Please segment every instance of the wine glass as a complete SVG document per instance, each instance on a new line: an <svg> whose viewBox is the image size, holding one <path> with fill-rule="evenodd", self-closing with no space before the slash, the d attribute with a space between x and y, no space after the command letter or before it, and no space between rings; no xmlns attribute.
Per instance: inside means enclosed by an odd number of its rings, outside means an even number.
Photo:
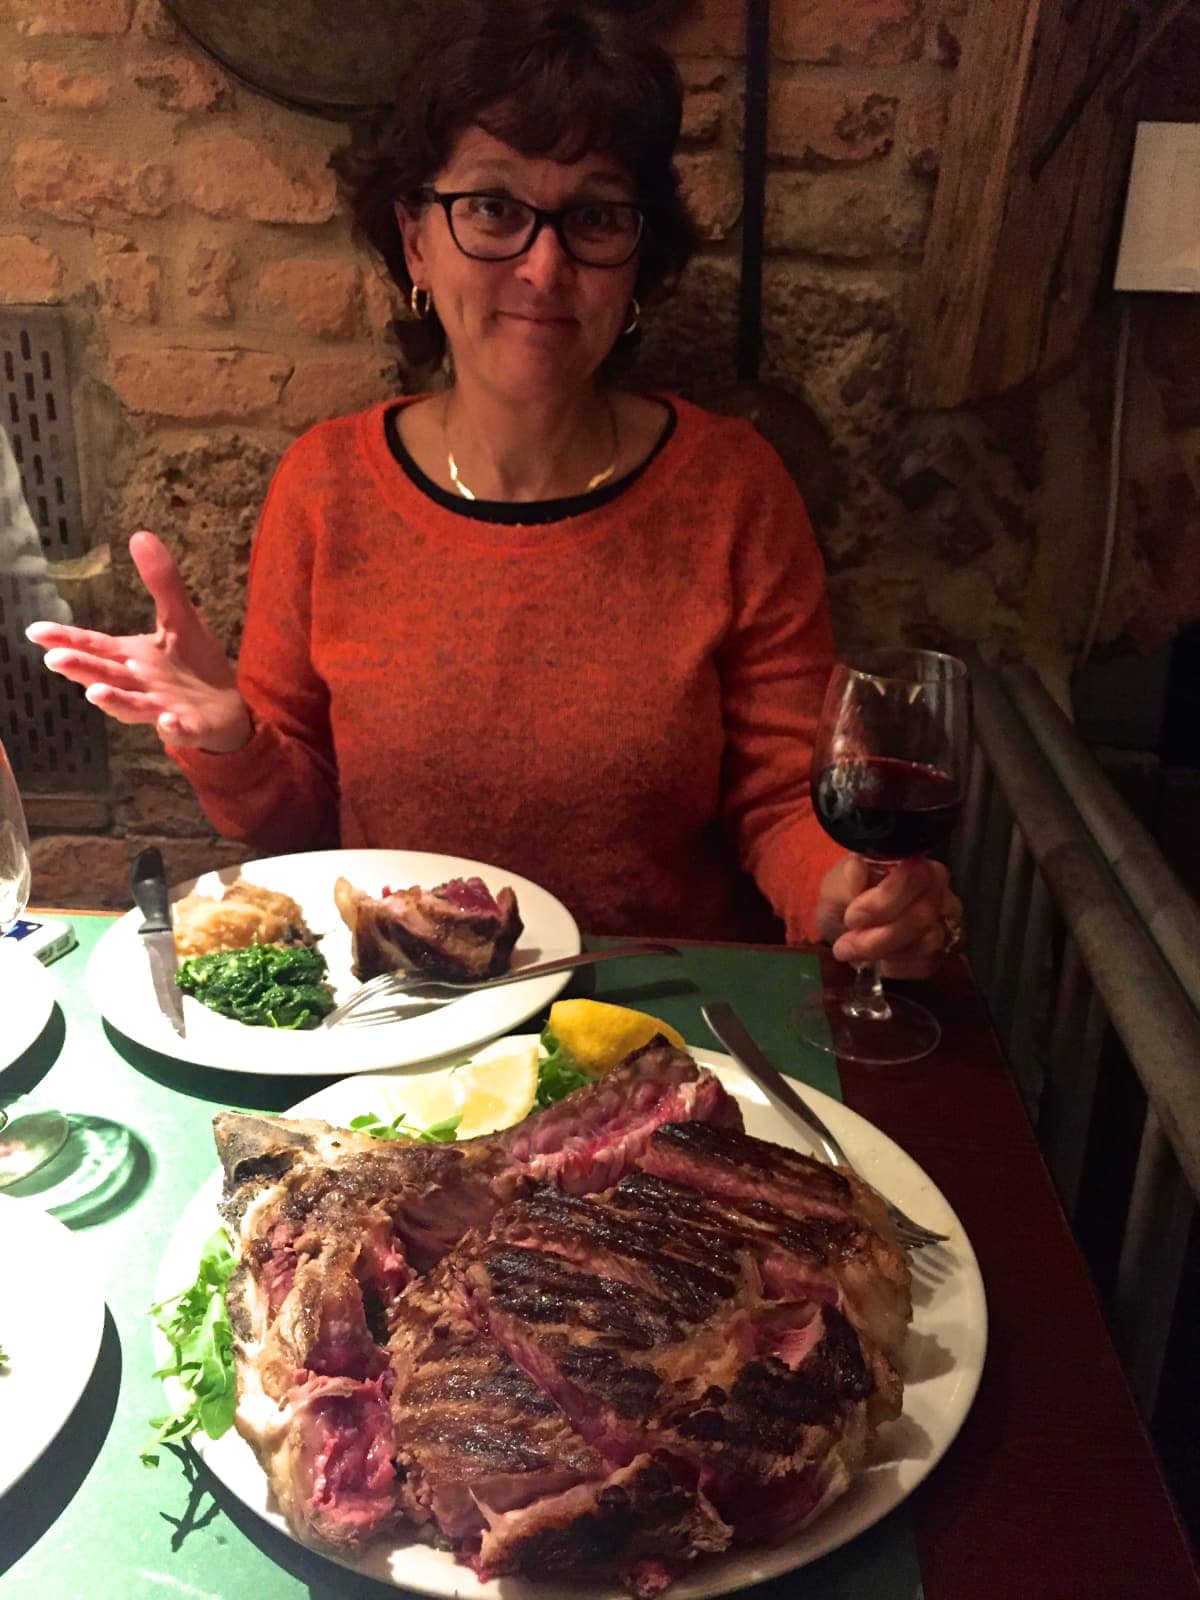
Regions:
<svg viewBox="0 0 1200 1600"><path fill-rule="evenodd" d="M31 886L31 863L28 834L19 792L4 747L0 742L0 935L19 920L27 905ZM0 1189L16 1183L44 1165L64 1146L69 1130L66 1118L56 1111L30 1112L10 1122L6 1111L0 1108ZM18 957L19 948L0 952L0 960L36 959Z"/></svg>
<svg viewBox="0 0 1200 1600"><path fill-rule="evenodd" d="M936 851L947 843L962 803L969 757L970 702L968 670L960 659L934 651L894 648L862 653L851 663L838 663L830 675L813 749L811 790L815 813L827 834L864 859L870 884L879 883L898 862ZM804 1040L848 1060L872 1064L897 1064L922 1058L936 1047L942 1030L928 1009L909 998L884 994L879 962L856 969L853 986L810 995L797 1009L796 1022Z"/></svg>

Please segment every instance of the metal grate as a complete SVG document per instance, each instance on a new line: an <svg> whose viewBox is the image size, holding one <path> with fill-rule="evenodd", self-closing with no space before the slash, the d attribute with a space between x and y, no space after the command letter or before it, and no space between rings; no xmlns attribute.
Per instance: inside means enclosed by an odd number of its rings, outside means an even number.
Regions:
<svg viewBox="0 0 1200 1600"><path fill-rule="evenodd" d="M26 625L42 616L66 614L47 564L80 557L86 553L67 361L65 317L59 311L18 307L0 310L0 734L19 782L30 789L75 791L100 789L105 779L103 719L75 687L44 671L40 650L23 638Z"/></svg>

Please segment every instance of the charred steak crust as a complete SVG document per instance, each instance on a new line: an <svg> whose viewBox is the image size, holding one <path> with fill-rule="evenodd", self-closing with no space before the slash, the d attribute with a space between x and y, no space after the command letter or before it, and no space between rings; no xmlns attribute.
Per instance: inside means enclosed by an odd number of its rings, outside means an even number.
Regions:
<svg viewBox="0 0 1200 1600"><path fill-rule="evenodd" d="M637 1459L629 1468L616 1471L583 1507L569 1509L567 1516L555 1519L552 1508L536 1519L527 1518L528 1530L509 1545L507 1570L519 1570L536 1579L613 1569L615 1552L621 1552L621 1564L628 1565L647 1555L677 1561L682 1568L700 1551L720 1550L728 1541L728 1531L708 1509L699 1504L689 1475L673 1457L662 1454Z"/></svg>
<svg viewBox="0 0 1200 1600"><path fill-rule="evenodd" d="M454 1145L386 1144L318 1122L223 1113L214 1123L227 1181L221 1207L241 1253L228 1295L238 1354L239 1428L257 1450L281 1507L303 1539L346 1556L405 1520L424 1525L482 1578L518 1571L532 1577L622 1574L636 1594L658 1593L696 1557L738 1540L784 1538L845 1488L862 1460L873 1425L899 1412L900 1382L888 1359L911 1312L905 1259L875 1224L883 1209L866 1184L742 1132L739 1109L713 1076L660 1038L604 1078L504 1134Z"/></svg>

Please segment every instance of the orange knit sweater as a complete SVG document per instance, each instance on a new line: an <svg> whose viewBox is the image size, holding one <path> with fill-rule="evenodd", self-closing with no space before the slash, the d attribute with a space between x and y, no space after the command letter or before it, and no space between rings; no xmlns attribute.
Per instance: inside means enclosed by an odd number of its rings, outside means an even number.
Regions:
<svg viewBox="0 0 1200 1600"><path fill-rule="evenodd" d="M675 400L677 427L649 465L609 502L545 525L513 526L469 519L430 498L402 469L385 442L384 406L317 426L288 449L271 486L254 545L239 680L257 727L249 745L229 755L173 751L217 829L272 853L340 844L437 851L489 861L544 884L593 932L741 938L750 934L742 864L797 939L815 936L813 905L819 879L841 854L814 820L807 791L811 740L832 650L821 559L802 503L779 458L751 427Z"/></svg>

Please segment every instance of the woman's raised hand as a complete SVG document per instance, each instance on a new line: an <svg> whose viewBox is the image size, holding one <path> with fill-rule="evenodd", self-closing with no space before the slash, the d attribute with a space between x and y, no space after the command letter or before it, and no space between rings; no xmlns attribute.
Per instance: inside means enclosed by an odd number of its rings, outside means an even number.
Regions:
<svg viewBox="0 0 1200 1600"><path fill-rule="evenodd" d="M238 689L234 671L220 643L189 598L175 560L155 534L139 530L130 540L130 553L139 574L156 607L153 633L116 636L50 622L33 623L26 636L46 650L46 667L85 688L87 700L121 723L151 723L164 743L222 754L247 744L253 731L248 709Z"/></svg>

